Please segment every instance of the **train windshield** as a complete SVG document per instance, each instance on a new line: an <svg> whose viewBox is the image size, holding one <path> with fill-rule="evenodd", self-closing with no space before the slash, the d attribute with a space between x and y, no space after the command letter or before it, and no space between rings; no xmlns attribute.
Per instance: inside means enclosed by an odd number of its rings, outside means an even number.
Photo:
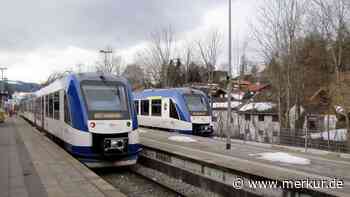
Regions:
<svg viewBox="0 0 350 197"><path fill-rule="evenodd" d="M123 86L111 85L108 86L104 85L83 85L82 89L84 93L87 105L89 111L110 112L123 111L127 111L126 92L125 88Z"/></svg>
<svg viewBox="0 0 350 197"><path fill-rule="evenodd" d="M184 96L185 98L185 100L190 112L206 112L208 111L208 107L207 103L205 99L202 95L194 94L189 94Z"/></svg>

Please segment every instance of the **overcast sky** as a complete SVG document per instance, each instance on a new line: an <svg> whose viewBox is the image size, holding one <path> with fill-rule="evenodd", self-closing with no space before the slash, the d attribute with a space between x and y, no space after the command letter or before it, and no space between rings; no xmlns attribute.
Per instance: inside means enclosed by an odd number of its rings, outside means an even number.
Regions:
<svg viewBox="0 0 350 197"><path fill-rule="evenodd" d="M117 53L121 55L126 62L132 62L134 54L138 49L142 48L150 33L160 27L171 25L177 34L178 40L198 37L211 28L218 28L224 33L224 42L227 38L227 0L90 0L33 0L27 1L19 0L3 1L0 7L0 67L8 67L6 74L9 79L36 82L40 82L46 79L51 72L65 70L73 67L78 64L90 65L101 58L98 50L107 46L112 46ZM233 0L233 25L234 35L241 39L245 37L247 27L250 20L254 16L256 5L255 0ZM225 62L227 55L226 44L221 59L221 63Z"/></svg>

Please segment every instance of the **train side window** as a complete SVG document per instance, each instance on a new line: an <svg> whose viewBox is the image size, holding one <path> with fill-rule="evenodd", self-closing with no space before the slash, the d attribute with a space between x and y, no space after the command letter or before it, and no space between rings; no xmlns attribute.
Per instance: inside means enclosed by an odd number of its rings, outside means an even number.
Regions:
<svg viewBox="0 0 350 197"><path fill-rule="evenodd" d="M45 97L41 97L41 104L40 102L41 107L41 111L42 119L44 117L44 113L45 113L44 109L45 109L44 103Z"/></svg>
<svg viewBox="0 0 350 197"><path fill-rule="evenodd" d="M49 97L47 94L45 97L45 103L46 107L45 105L45 111L46 117L49 117Z"/></svg>
<svg viewBox="0 0 350 197"><path fill-rule="evenodd" d="M66 94L64 96L64 119L65 123L69 124L70 126L71 124L71 117L69 108L68 103L68 98Z"/></svg>
<svg viewBox="0 0 350 197"><path fill-rule="evenodd" d="M149 115L149 100L141 100L141 115Z"/></svg>
<svg viewBox="0 0 350 197"><path fill-rule="evenodd" d="M179 119L178 113L176 107L175 103L170 99L170 117L175 119Z"/></svg>
<svg viewBox="0 0 350 197"><path fill-rule="evenodd" d="M161 108L162 104L161 99L153 99L155 100L151 100L152 110L152 116L159 116L163 115L161 113Z"/></svg>
<svg viewBox="0 0 350 197"><path fill-rule="evenodd" d="M49 97L49 107L48 105L49 111L49 118L53 118L53 101L54 97L53 99L54 95L52 94L50 94Z"/></svg>
<svg viewBox="0 0 350 197"><path fill-rule="evenodd" d="M54 94L53 105L54 106L53 110L54 114L53 113L54 117L53 118L57 120L61 119L60 118L59 111L60 107L58 106L60 106L59 99L59 92L55 92Z"/></svg>
<svg viewBox="0 0 350 197"><path fill-rule="evenodd" d="M139 100L135 100L134 103L135 110L138 116L139 114Z"/></svg>

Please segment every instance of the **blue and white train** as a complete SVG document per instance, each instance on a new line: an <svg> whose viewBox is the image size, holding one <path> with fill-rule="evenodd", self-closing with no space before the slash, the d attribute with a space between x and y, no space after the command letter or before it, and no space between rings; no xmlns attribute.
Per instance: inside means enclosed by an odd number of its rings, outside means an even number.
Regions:
<svg viewBox="0 0 350 197"><path fill-rule="evenodd" d="M210 135L213 133L212 118L212 114L209 103L208 97L201 91L189 88L174 88L170 89L150 89L142 91L143 92L134 93L134 104L138 115L138 119L140 126L158 128L174 131L177 131L181 133L199 135Z"/></svg>
<svg viewBox="0 0 350 197"><path fill-rule="evenodd" d="M137 130L138 126L137 116L134 109L131 88L125 79L109 75L103 75L95 73L84 73L80 74L71 74L54 82L29 96L21 101L21 114L28 120L39 128L44 130L63 144L66 149L84 163L91 167L118 166L132 165L136 163L141 147Z"/></svg>

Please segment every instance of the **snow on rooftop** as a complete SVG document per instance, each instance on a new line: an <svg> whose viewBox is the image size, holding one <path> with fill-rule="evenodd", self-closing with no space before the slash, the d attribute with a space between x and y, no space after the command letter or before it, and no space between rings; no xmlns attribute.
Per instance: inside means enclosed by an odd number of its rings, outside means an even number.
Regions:
<svg viewBox="0 0 350 197"><path fill-rule="evenodd" d="M337 113L342 114L344 113L344 111L343 107L339 106L335 106L335 109Z"/></svg>
<svg viewBox="0 0 350 197"><path fill-rule="evenodd" d="M345 129L334 129L329 131L329 140L332 141L339 141L337 142L346 141L347 139L347 130ZM322 138L324 140L328 140L328 132L326 131L322 132L316 133L311 133L310 135L311 139L318 139Z"/></svg>
<svg viewBox="0 0 350 197"><path fill-rule="evenodd" d="M284 152L265 152L267 153L251 154L249 155L252 156L258 156L259 159L270 160L268 161L277 162L292 164L303 165L308 165L311 163L309 159L307 159L300 157L294 156Z"/></svg>
<svg viewBox="0 0 350 197"><path fill-rule="evenodd" d="M258 102L256 103L249 103L245 105L240 108L240 111L243 111L256 110L260 112L265 111L271 109L276 106L276 104L269 102Z"/></svg>
<svg viewBox="0 0 350 197"><path fill-rule="evenodd" d="M170 136L168 139L172 141L183 142L195 142L198 141L192 138L187 136L182 136L178 135L176 136Z"/></svg>
<svg viewBox="0 0 350 197"><path fill-rule="evenodd" d="M226 102L215 102L217 103L213 103L213 108L226 108L228 107L228 103ZM231 108L235 108L239 106L241 103L242 102L235 101L231 101Z"/></svg>

